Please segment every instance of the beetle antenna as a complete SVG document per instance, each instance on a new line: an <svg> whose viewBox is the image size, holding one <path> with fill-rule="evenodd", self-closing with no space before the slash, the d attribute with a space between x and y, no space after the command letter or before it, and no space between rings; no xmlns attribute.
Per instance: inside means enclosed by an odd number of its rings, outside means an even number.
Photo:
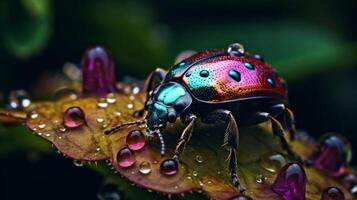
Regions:
<svg viewBox="0 0 357 200"><path fill-rule="evenodd" d="M161 147L161 151L160 152L161 156L164 156L165 154L165 144L162 134L158 129L156 132L159 138Z"/></svg>
<svg viewBox="0 0 357 200"><path fill-rule="evenodd" d="M104 134L107 135L108 135L117 131L125 127L130 126L138 126L142 124L145 124L145 121L143 120L139 121L129 122L127 123L119 124L115 126L104 131Z"/></svg>

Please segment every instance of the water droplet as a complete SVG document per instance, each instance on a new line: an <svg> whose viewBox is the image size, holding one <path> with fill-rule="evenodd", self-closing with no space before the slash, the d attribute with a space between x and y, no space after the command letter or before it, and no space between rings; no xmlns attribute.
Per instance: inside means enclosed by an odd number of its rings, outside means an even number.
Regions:
<svg viewBox="0 0 357 200"><path fill-rule="evenodd" d="M104 122L104 118L100 117L99 117L95 120L99 123L103 123Z"/></svg>
<svg viewBox="0 0 357 200"><path fill-rule="evenodd" d="M115 86L116 80L115 81L114 63L113 59L108 50L102 47L93 47L95 48L90 48L86 51L82 57L81 64L81 68L83 76L82 85L84 95L105 95L108 93L113 93L117 91Z"/></svg>
<svg viewBox="0 0 357 200"><path fill-rule="evenodd" d="M66 128L64 126L60 126L59 128L60 132L66 132Z"/></svg>
<svg viewBox="0 0 357 200"><path fill-rule="evenodd" d="M342 183L345 188L350 188L354 185L357 184L357 176L354 174L348 174L342 179Z"/></svg>
<svg viewBox="0 0 357 200"><path fill-rule="evenodd" d="M106 108L108 105L107 101L103 98L101 98L98 100L98 104L97 104L99 108Z"/></svg>
<svg viewBox="0 0 357 200"><path fill-rule="evenodd" d="M272 154L268 153L270 154L265 155L260 158L260 165L266 170L270 172L274 173L281 169L286 163L286 161L284 157L280 154Z"/></svg>
<svg viewBox="0 0 357 200"><path fill-rule="evenodd" d="M256 176L256 182L260 184L264 183L267 179L267 177L263 176L265 175L259 174Z"/></svg>
<svg viewBox="0 0 357 200"><path fill-rule="evenodd" d="M131 166L135 163L135 156L133 151L126 147L123 147L117 154L117 162L120 167L127 168Z"/></svg>
<svg viewBox="0 0 357 200"><path fill-rule="evenodd" d="M48 133L44 136L49 137L52 135Z"/></svg>
<svg viewBox="0 0 357 200"><path fill-rule="evenodd" d="M197 171L193 171L192 174L193 176L197 177L198 176L198 172Z"/></svg>
<svg viewBox="0 0 357 200"><path fill-rule="evenodd" d="M114 104L116 101L116 97L114 93L109 93L106 98L107 103L112 104Z"/></svg>
<svg viewBox="0 0 357 200"><path fill-rule="evenodd" d="M244 195L241 195L233 197L229 200L253 200L249 197Z"/></svg>
<svg viewBox="0 0 357 200"><path fill-rule="evenodd" d="M286 165L280 170L272 186L272 190L276 193L278 194L286 200L301 199L305 199L306 185L307 181L305 172L303 168L300 164L294 162Z"/></svg>
<svg viewBox="0 0 357 200"><path fill-rule="evenodd" d="M129 100L134 101L135 100L135 96L131 95L129 96Z"/></svg>
<svg viewBox="0 0 357 200"><path fill-rule="evenodd" d="M96 149L97 152L100 152L101 150L100 146L99 148L98 146Z"/></svg>
<svg viewBox="0 0 357 200"><path fill-rule="evenodd" d="M220 175L221 173L222 172L218 170L216 173L218 174L216 175Z"/></svg>
<svg viewBox="0 0 357 200"><path fill-rule="evenodd" d="M67 99L76 100L78 98L77 93L77 91L76 90L65 87L63 88L61 88L57 90L54 94L54 98L57 99Z"/></svg>
<svg viewBox="0 0 357 200"><path fill-rule="evenodd" d="M80 107L70 107L65 111L63 119L64 125L65 127L70 128L77 128L81 126L85 123L85 115L83 111Z"/></svg>
<svg viewBox="0 0 357 200"><path fill-rule="evenodd" d="M254 58L259 60L263 62L264 62L264 58L260 55L258 54L254 54L253 56Z"/></svg>
<svg viewBox="0 0 357 200"><path fill-rule="evenodd" d="M66 63L65 63L63 67L63 71L66 76L71 80L76 82L81 80L82 76L82 74L80 68L75 64L70 62Z"/></svg>
<svg viewBox="0 0 357 200"><path fill-rule="evenodd" d="M203 185L205 184L201 181L199 181L200 188L201 187L205 186Z"/></svg>
<svg viewBox="0 0 357 200"><path fill-rule="evenodd" d="M112 184L108 184L101 188L101 189L98 193L97 198L98 196L98 200L122 200L126 199L126 198L123 192L119 190L119 189L116 185Z"/></svg>
<svg viewBox="0 0 357 200"><path fill-rule="evenodd" d="M136 86L134 86L132 90L132 93L136 95L137 94L140 92L140 87Z"/></svg>
<svg viewBox="0 0 357 200"><path fill-rule="evenodd" d="M196 155L195 160L197 161L195 162L201 163L205 162L204 161L202 156L200 155Z"/></svg>
<svg viewBox="0 0 357 200"><path fill-rule="evenodd" d="M168 176L172 176L176 174L177 174L178 170L178 162L172 159L167 159L165 160L161 163L160 168L161 173Z"/></svg>
<svg viewBox="0 0 357 200"><path fill-rule="evenodd" d="M29 96L26 91L22 90L14 90L16 91L11 91L9 97L9 104L10 108L15 109L23 109L29 107L31 103Z"/></svg>
<svg viewBox="0 0 357 200"><path fill-rule="evenodd" d="M39 130L40 129L44 129L46 126L46 124L42 122L38 125Z"/></svg>
<svg viewBox="0 0 357 200"><path fill-rule="evenodd" d="M40 135L38 136L42 136L42 133L40 132L36 134Z"/></svg>
<svg viewBox="0 0 357 200"><path fill-rule="evenodd" d="M84 165L84 163L82 161L78 160L74 160L73 162L76 167L83 167Z"/></svg>
<svg viewBox="0 0 357 200"><path fill-rule="evenodd" d="M318 151L314 153L311 160L313 160L315 167L326 172L330 175L336 177L341 175L345 172L345 168L349 163L351 161L352 155L351 145L350 144L345 137L335 134L326 134L320 139Z"/></svg>
<svg viewBox="0 0 357 200"><path fill-rule="evenodd" d="M125 86L123 91L124 91L125 94L129 94L131 92L131 88L129 86Z"/></svg>
<svg viewBox="0 0 357 200"><path fill-rule="evenodd" d="M30 117L32 118L30 119L34 119L38 118L39 114L38 116L38 113L34 112L32 113L31 113Z"/></svg>
<svg viewBox="0 0 357 200"><path fill-rule="evenodd" d="M240 56L244 55L245 51L243 45L242 45L238 43L232 43L234 44L230 44L227 50L228 53L235 55Z"/></svg>
<svg viewBox="0 0 357 200"><path fill-rule="evenodd" d="M192 177L191 176L187 176L187 179L191 181L192 181Z"/></svg>
<svg viewBox="0 0 357 200"><path fill-rule="evenodd" d="M115 116L119 117L123 115L122 114L121 112L115 112Z"/></svg>
<svg viewBox="0 0 357 200"><path fill-rule="evenodd" d="M343 193L339 188L335 187L332 187L325 189L322 194L321 199L322 200L344 200L345 198Z"/></svg>
<svg viewBox="0 0 357 200"><path fill-rule="evenodd" d="M128 134L126 138L126 142L128 146L131 150L138 150L142 149L145 145L145 137L143 133L141 131L137 130L133 130Z"/></svg>
<svg viewBox="0 0 357 200"><path fill-rule="evenodd" d="M129 109L133 109L134 107L134 105L130 103L130 104L127 105L128 110Z"/></svg>
<svg viewBox="0 0 357 200"><path fill-rule="evenodd" d="M354 195L357 195L357 185L355 185L350 189L350 193Z"/></svg>
<svg viewBox="0 0 357 200"><path fill-rule="evenodd" d="M139 168L139 172L145 175L149 174L151 171L151 164L149 162L145 161L144 161L140 163Z"/></svg>

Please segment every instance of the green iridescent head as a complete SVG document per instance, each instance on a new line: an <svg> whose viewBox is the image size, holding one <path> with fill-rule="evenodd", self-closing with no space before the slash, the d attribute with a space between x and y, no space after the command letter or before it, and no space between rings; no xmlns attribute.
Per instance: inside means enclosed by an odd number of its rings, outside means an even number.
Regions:
<svg viewBox="0 0 357 200"><path fill-rule="evenodd" d="M152 133L157 130L165 128L168 122L172 123L176 121L177 117L178 117L190 106L192 102L192 98L191 96L184 86L176 82L169 82L161 84L157 87L153 93L151 98L146 105L146 109L148 113L145 119L148 127L148 133Z"/></svg>

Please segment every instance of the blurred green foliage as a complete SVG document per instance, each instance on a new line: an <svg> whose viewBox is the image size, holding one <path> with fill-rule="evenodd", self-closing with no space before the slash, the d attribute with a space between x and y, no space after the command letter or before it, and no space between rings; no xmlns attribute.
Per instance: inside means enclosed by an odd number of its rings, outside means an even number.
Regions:
<svg viewBox="0 0 357 200"><path fill-rule="evenodd" d="M6 96L9 90L16 88L32 90L31 94L38 94L39 88L33 87L43 74L59 72L64 63L71 61L78 64L82 53L88 46L101 45L107 47L116 59L117 74L120 79L128 75L143 79L152 70L157 67L169 68L173 64L175 56L182 50L201 50L209 48L224 48L231 42L242 42L249 52L260 54L277 69L279 73L289 81L291 103L296 113L299 127L303 127L316 136L326 131L337 131L346 135L352 143L357 143L355 120L357 91L357 28L355 24L356 14L355 10L356 2L352 0L315 0L307 2L302 1L268 0L261 1L207 0L203 2L196 0L167 1L161 0L150 1L146 0L105 0L101 1L91 0L63 0L59 1L45 0L2 0L0 4L0 102L6 105ZM46 142L41 140L22 127L0 126L0 162L14 156L16 162L7 164L1 173L5 173L12 168L17 169L20 163L25 162L21 156L30 152L42 155L52 152ZM8 194L0 191L0 199L8 199ZM109 172L103 168L96 169L104 174ZM89 180L82 180L83 189ZM59 186L66 180L59 180ZM122 188L132 187L126 184ZM15 175L13 179L21 179Z"/></svg>

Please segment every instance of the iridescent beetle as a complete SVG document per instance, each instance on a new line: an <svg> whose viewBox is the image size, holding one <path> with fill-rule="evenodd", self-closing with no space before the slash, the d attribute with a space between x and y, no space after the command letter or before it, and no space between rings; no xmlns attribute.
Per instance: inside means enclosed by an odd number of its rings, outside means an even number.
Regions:
<svg viewBox="0 0 357 200"><path fill-rule="evenodd" d="M180 156L191 136L195 122L200 118L203 123L214 124L221 122L226 122L227 126L224 137L224 146L228 146L230 150L228 161L232 184L242 190L237 175L237 150L239 142L239 126L255 125L270 119L274 134L280 138L283 148L295 159L299 159L290 148L284 137L284 129L289 130L293 139L295 130L293 113L287 106L287 89L285 81L258 55L252 55L245 53L242 45L235 43L229 46L227 50L211 50L198 53L173 66L168 72L159 68L151 73L147 81L147 101L143 109L134 113L139 116L148 111L144 121L131 122L124 124L120 124L107 130L106 134L114 132L123 127L140 124L147 124L147 134L158 136L161 143L161 155L165 154L165 145L162 133L168 123L174 123L179 117L187 125L177 143L173 160L178 163ZM155 78L160 79L160 84L155 86Z"/></svg>

